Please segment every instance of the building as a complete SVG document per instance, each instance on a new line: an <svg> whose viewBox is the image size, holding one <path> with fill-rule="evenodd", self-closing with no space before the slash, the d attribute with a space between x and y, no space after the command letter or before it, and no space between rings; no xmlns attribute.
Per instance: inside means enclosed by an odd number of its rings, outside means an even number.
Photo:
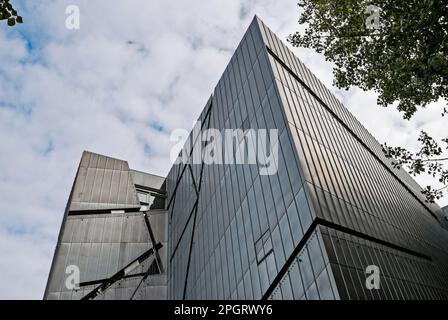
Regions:
<svg viewBox="0 0 448 320"><path fill-rule="evenodd" d="M446 206L442 208L443 213L446 221L447 219L448 221L448 206Z"/></svg>
<svg viewBox="0 0 448 320"><path fill-rule="evenodd" d="M45 293L44 299L166 299L167 235L167 217L165 207L166 195L164 178L129 169L128 162L84 151L75 179L65 212ZM79 279L75 282L70 281L73 274L73 266L78 269ZM74 289L71 283L80 283Z"/></svg>
<svg viewBox="0 0 448 320"><path fill-rule="evenodd" d="M448 299L448 225L438 205L426 203L419 186L405 171L393 169L383 154L380 144L264 24L261 20L255 17L235 52L199 118L201 131L209 130L240 129L242 136L236 136L236 149L232 146L232 152L247 148L252 143L248 131L264 129L277 129L278 141L271 144L277 151L270 154L276 169L274 174L262 174L260 163L219 164L193 160L199 146L207 146L193 129L183 154L189 160L173 165L166 178L166 211L167 227L167 255L160 258L166 263L167 298L172 299ZM54 262L47 292L61 292L59 298L66 297L59 287L50 289L56 269ZM135 199L121 204L132 206L137 212L139 204ZM104 272L102 277L111 276L117 267ZM55 261L59 260L60 243L55 255ZM63 244L65 230L59 242ZM70 217L70 199L67 222Z"/></svg>

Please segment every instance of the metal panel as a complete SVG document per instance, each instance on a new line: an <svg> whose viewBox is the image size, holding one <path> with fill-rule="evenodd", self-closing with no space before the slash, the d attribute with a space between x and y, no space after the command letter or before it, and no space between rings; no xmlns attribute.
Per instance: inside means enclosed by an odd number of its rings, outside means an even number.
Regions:
<svg viewBox="0 0 448 320"><path fill-rule="evenodd" d="M88 262L89 258L92 254L91 249L91 243L83 243L80 245L80 249L78 258L78 262L77 266L79 267L80 273L80 281L82 282L87 281L88 275L87 277L88 271Z"/></svg>
<svg viewBox="0 0 448 320"><path fill-rule="evenodd" d="M88 263L87 268L84 274L84 281L93 281L99 279L98 276L98 268L102 266L99 265L100 260L101 246L101 244L99 243L92 243L90 249L88 257Z"/></svg>
<svg viewBox="0 0 448 320"><path fill-rule="evenodd" d="M65 281L65 270L69 252L70 250L70 244L66 244L62 243L59 248L59 254L56 258L54 271L53 275L50 279L49 284L49 290L53 292L60 291L64 285Z"/></svg>
<svg viewBox="0 0 448 320"><path fill-rule="evenodd" d="M108 277L114 274L110 272L109 267L108 269L110 259L112 244L110 243L102 243L101 245L101 249L99 262L99 266L97 276L98 279L103 279Z"/></svg>
<svg viewBox="0 0 448 320"><path fill-rule="evenodd" d="M96 173L93 185L92 193L91 197L90 202L95 203L100 203L100 196L102 191L102 187L104 174L104 169L97 168L99 169L96 169Z"/></svg>

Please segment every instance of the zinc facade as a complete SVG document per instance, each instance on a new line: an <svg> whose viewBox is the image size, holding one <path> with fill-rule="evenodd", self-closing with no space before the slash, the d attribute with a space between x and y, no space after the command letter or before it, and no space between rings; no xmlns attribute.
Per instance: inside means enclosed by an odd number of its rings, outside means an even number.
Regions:
<svg viewBox="0 0 448 320"><path fill-rule="evenodd" d="M45 295L45 299L166 299L448 299L448 225L439 206L426 203L419 186L405 171L393 169L377 141L260 19L255 16L198 119L202 130L251 129L276 129L278 133L277 152L270 154L278 171L271 175L260 174L261 164L209 164L193 161L197 147L206 145L198 132L192 131L186 147L190 162L172 165L166 179L130 169L127 162L87 152L83 155L66 209ZM80 266L82 287L76 290L66 289L66 268L70 265ZM366 268L373 265L380 270L380 289L368 289ZM243 136L235 147L244 150L252 141Z"/></svg>
<svg viewBox="0 0 448 320"><path fill-rule="evenodd" d="M425 202L415 181L405 171L393 169L383 154L380 145L354 117L256 16L235 52L199 118L203 129L212 128L220 130L244 128L263 129L279 129L278 155L275 159L278 169L276 175L260 175L257 165L174 164L167 177L169 233L168 297L174 299L423 299L448 297L448 232L439 207ZM369 290L366 286L366 268L370 265L379 266L381 282L380 289ZM192 133L190 141L201 143L199 138Z"/></svg>
<svg viewBox="0 0 448 320"><path fill-rule="evenodd" d="M166 299L167 291L166 262L167 242L167 225L165 205L165 178L130 169L126 161L116 159L85 151L82 156L65 212L45 292L44 299L57 300L102 299L110 300L149 299ZM78 269L79 279L72 279L74 267Z"/></svg>

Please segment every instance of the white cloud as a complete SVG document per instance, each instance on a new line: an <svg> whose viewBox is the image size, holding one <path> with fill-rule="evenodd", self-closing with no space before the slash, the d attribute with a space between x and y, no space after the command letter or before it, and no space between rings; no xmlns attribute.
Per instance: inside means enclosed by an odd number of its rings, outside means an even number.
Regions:
<svg viewBox="0 0 448 320"><path fill-rule="evenodd" d="M169 168L169 132L176 127L190 128L202 109L254 14L258 14L283 39L297 28L297 9L295 1L255 0L241 1L165 1L47 0L16 3L26 23L12 28L0 25L0 145L0 204L2 211L0 223L0 272L3 276L0 288L0 298L42 298L62 215L81 153L85 149L128 160L133 168L164 175ZM353 90L344 94L334 89L359 119L381 141L392 136L394 143L412 145L415 139L415 129L422 122L426 123L432 132L442 134L444 129L435 112L427 113L404 125L399 115L390 110L377 111L374 94ZM331 65L310 50L293 48L295 52L326 85L332 84ZM81 29L73 32L65 28L65 7L70 4L78 4L81 10ZM149 146L150 155L145 153L145 145ZM161 124L163 131L156 130Z"/></svg>

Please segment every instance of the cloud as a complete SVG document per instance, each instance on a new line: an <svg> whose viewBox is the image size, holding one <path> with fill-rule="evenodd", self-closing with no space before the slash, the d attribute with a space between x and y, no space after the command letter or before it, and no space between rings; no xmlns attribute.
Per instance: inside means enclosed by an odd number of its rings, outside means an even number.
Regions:
<svg viewBox="0 0 448 320"><path fill-rule="evenodd" d="M169 168L169 134L173 128L190 128L202 109L254 14L258 14L282 39L297 29L298 10L295 1L287 2L271 0L225 1L156 1L138 0L128 1L46 0L15 3L24 20L24 24L11 28L0 25L0 147L0 204L2 211L0 219L0 272L3 276L0 288L0 298L42 298L64 209L82 151L89 150L129 161L132 168L165 176ZM415 139L415 130L423 122L435 133L444 133L436 112L423 114L407 124L393 110L378 110L375 94L354 90L343 92L332 89L358 118L381 141L393 136L393 143L411 145ZM293 48L295 52L314 73L329 87L332 83L331 64L310 50ZM81 29L73 32L65 28L65 7L72 4L79 5L81 12Z"/></svg>
<svg viewBox="0 0 448 320"><path fill-rule="evenodd" d="M0 261L0 269L3 274L2 280L0 283L0 291L2 294L2 299L41 299L43 296L43 291L46 281L46 276L48 273L48 257L51 256L54 244L54 239L42 237L38 235L29 233L25 231L11 230L6 230L0 227L0 253L3 257Z"/></svg>

